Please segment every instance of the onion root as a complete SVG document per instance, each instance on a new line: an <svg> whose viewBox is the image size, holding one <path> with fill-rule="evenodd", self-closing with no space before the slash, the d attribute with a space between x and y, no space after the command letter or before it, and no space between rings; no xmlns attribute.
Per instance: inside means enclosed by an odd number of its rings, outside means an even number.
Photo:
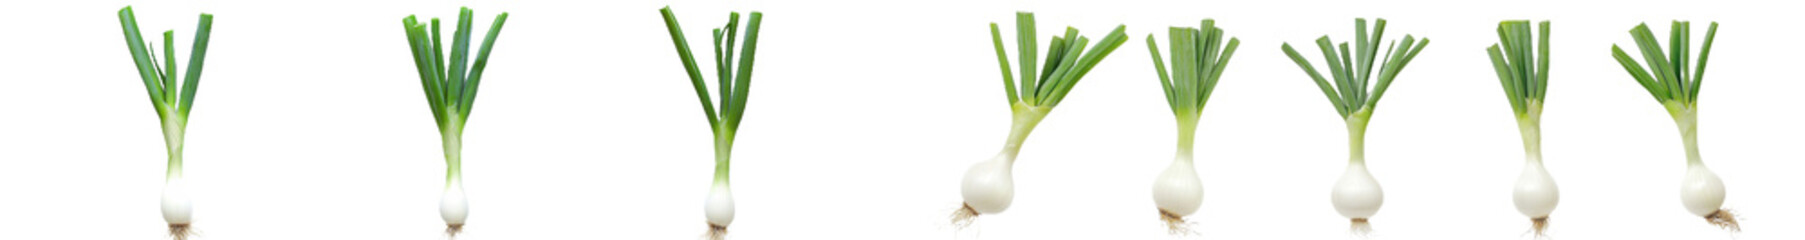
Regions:
<svg viewBox="0 0 1805 240"><path fill-rule="evenodd" d="M1738 222L1733 213L1727 209L1721 209L1703 217L1711 224L1732 232L1741 232L1740 227Z"/></svg>
<svg viewBox="0 0 1805 240"><path fill-rule="evenodd" d="M728 227L711 223L708 225L709 229L706 234L705 239L712 240L723 240L727 233L727 228Z"/></svg>
<svg viewBox="0 0 1805 240"><path fill-rule="evenodd" d="M185 240L189 237L193 235L192 229L190 224L184 223L177 224L168 224L168 230L173 239L178 240Z"/></svg>
<svg viewBox="0 0 1805 240"><path fill-rule="evenodd" d="M973 224L980 213L973 208L968 204L962 204L962 207L954 211L951 215L951 222L955 229L963 229Z"/></svg>

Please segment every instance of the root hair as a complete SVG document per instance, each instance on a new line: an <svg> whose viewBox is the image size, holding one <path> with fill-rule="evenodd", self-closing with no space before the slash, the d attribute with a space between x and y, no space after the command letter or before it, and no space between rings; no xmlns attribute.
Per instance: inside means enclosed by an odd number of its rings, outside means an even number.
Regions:
<svg viewBox="0 0 1805 240"><path fill-rule="evenodd" d="M1164 209L1159 209L1158 211L1160 220L1164 223L1168 230L1168 234L1173 235L1186 236L1199 233L1194 230L1195 224L1185 220L1184 217L1170 212Z"/></svg>
<svg viewBox="0 0 1805 240"><path fill-rule="evenodd" d="M711 240L724 240L727 233L727 226L718 225L713 223L708 223L709 230L705 233L704 239Z"/></svg>
<svg viewBox="0 0 1805 240"><path fill-rule="evenodd" d="M1531 218L1532 223L1532 227L1531 231L1534 238L1537 239L1543 239L1547 237L1547 229L1549 225L1548 217L1544 216L1544 217L1535 218Z"/></svg>
<svg viewBox="0 0 1805 240"><path fill-rule="evenodd" d="M968 204L962 204L962 207L954 211L951 215L951 223L955 229L964 229L972 225L980 214Z"/></svg>
<svg viewBox="0 0 1805 240"><path fill-rule="evenodd" d="M174 240L186 240L193 235L193 232L190 224L186 223L173 223L168 225L168 229L169 233Z"/></svg>
<svg viewBox="0 0 1805 240"><path fill-rule="evenodd" d="M1350 234L1360 237L1364 237L1369 236L1373 229L1367 218L1352 218L1350 222Z"/></svg>
<svg viewBox="0 0 1805 240"><path fill-rule="evenodd" d="M460 233L462 228L464 224L447 224L447 227L445 231L448 236L454 238Z"/></svg>
<svg viewBox="0 0 1805 240"><path fill-rule="evenodd" d="M1713 225L1732 232L1740 232L1741 230L1738 221L1730 209L1721 209L1705 216L1704 219Z"/></svg>

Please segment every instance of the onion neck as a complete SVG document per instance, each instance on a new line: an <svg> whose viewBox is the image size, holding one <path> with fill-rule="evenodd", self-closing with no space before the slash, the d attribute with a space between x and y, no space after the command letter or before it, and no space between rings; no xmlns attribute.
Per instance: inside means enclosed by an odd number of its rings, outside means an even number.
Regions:
<svg viewBox="0 0 1805 240"><path fill-rule="evenodd" d="M1364 140L1366 128L1371 116L1371 112L1370 108L1363 108L1360 110L1353 112L1345 119L1348 131L1349 155L1349 164L1354 165L1364 165Z"/></svg>
<svg viewBox="0 0 1805 240"><path fill-rule="evenodd" d="M462 121L453 115L441 133L442 141L442 146L446 160L447 166L446 182L447 188L457 187L453 185L461 181L461 137Z"/></svg>
<svg viewBox="0 0 1805 240"><path fill-rule="evenodd" d="M1688 166L1697 166L1702 165L1702 157L1698 146L1697 131L1697 119L1696 108L1689 104L1685 104L1675 101L1668 101L1663 104L1668 110L1674 119L1681 135L1687 156Z"/></svg>
<svg viewBox="0 0 1805 240"><path fill-rule="evenodd" d="M720 186L724 187L729 185L730 160L735 132L723 125L724 126L717 126L717 132L714 143L715 147L715 159L716 163L713 184L716 186Z"/></svg>
<svg viewBox="0 0 1805 240"><path fill-rule="evenodd" d="M1531 164L1540 165L1542 158L1540 128L1540 123L1541 104L1533 99L1528 101L1527 112L1518 114L1517 118L1525 152L1526 161Z"/></svg>
<svg viewBox="0 0 1805 240"><path fill-rule="evenodd" d="M1033 106L1019 101L1011 105L1012 115L1012 121L1011 130L1001 153L1011 164L1019 153L1022 146L1027 138L1052 108L1044 106Z"/></svg>
<svg viewBox="0 0 1805 240"><path fill-rule="evenodd" d="M1195 132L1199 121L1196 113L1180 113L1177 122L1177 128L1178 134L1176 158L1179 161L1184 161L1188 163L1193 159Z"/></svg>
<svg viewBox="0 0 1805 240"><path fill-rule="evenodd" d="M166 179L177 179L183 177L183 149L185 133L186 117L172 112L171 108L159 108L162 128L166 144L168 158L166 174Z"/></svg>

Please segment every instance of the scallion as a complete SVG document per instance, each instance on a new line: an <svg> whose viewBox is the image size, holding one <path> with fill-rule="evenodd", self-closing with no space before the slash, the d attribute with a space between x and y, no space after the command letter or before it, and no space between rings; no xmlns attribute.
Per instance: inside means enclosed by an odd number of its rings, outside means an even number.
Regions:
<svg viewBox="0 0 1805 240"><path fill-rule="evenodd" d="M1203 19L1201 28L1173 27L1168 30L1171 47L1172 70L1169 74L1161 58L1157 43L1152 34L1148 34L1147 43L1160 82L1169 105L1177 119L1178 142L1176 155L1171 165L1160 174L1153 184L1153 195L1161 220L1166 223L1171 233L1186 233L1184 217L1196 212L1202 205L1203 186L1193 165L1193 142L1200 115L1239 43L1238 39L1230 38L1224 43L1225 31L1215 26L1214 19Z"/></svg>
<svg viewBox="0 0 1805 240"><path fill-rule="evenodd" d="M1739 231L1740 227L1732 213L1722 207L1725 197L1725 188L1721 179L1702 163L1697 140L1697 102L1699 91L1718 24L1713 22L1706 34L1703 45L1697 56L1696 69L1689 69L1690 52L1690 23L1685 21L1673 21L1670 34L1670 50L1664 51L1654 34L1646 24L1641 24L1629 31L1640 50L1644 61L1653 69L1647 69L1614 44L1611 53L1633 79L1645 88L1656 100L1662 104L1676 123L1680 131L1688 161L1688 170L1682 181L1680 193L1683 205L1692 213L1705 219L1711 224L1733 231Z"/></svg>
<svg viewBox="0 0 1805 240"><path fill-rule="evenodd" d="M1012 202L1014 196L1011 169L1023 143L1034 128L1062 101L1078 82L1085 75L1110 53L1126 41L1125 26L1118 26L1087 51L1086 47L1091 43L1089 38L1081 36L1076 28L1067 27L1061 36L1054 36L1045 59L1044 68L1037 69L1038 55L1034 14L1026 12L1017 12L1020 82L1016 81L1003 45L1003 39L996 23L989 24L999 66L1001 67L1006 96L1012 112L1012 127L1001 152L990 160L974 164L964 175L961 188L964 205L953 214L953 224L961 227L969 225L979 214L995 214L1004 211Z"/></svg>
<svg viewBox="0 0 1805 240"><path fill-rule="evenodd" d="M1533 233L1537 236L1543 236L1547 226L1547 219L1558 203L1559 197L1557 185L1542 164L1540 122L1547 86L1549 63L1549 45L1550 21L1540 21L1539 34L1531 34L1531 23L1526 20L1502 21L1497 29L1501 43L1490 46L1487 50L1505 93L1514 111L1524 145L1526 162L1513 190L1513 201L1518 211L1531 219ZM1532 37L1538 37L1538 41L1532 43Z"/></svg>
<svg viewBox="0 0 1805 240"><path fill-rule="evenodd" d="M185 130L202 71L209 38L213 15L202 13L197 27L185 77L181 83L177 83L177 68L174 45L174 30L163 32L165 62L159 67L153 44L146 44L141 34L131 7L127 6L118 12L126 43L160 120L168 153L166 181L161 198L161 210L170 234L176 239L186 239L190 234L189 230L192 223L192 204L183 175L183 157Z"/></svg>
<svg viewBox="0 0 1805 240"><path fill-rule="evenodd" d="M760 24L762 20L762 12L750 12L745 29L745 37L738 61L737 70L733 62L735 51L733 47L739 25L740 13L731 11L728 21L723 28L713 29L714 62L717 72L720 103L716 105L711 99L702 73L692 54L687 41L672 10L668 6L659 10L704 111L714 137L716 164L713 182L704 207L709 229L707 235L709 239L722 239L734 218L734 205L729 182L729 170L732 146L745 109L753 67Z"/></svg>
<svg viewBox="0 0 1805 240"><path fill-rule="evenodd" d="M450 52L450 61L445 61L445 56L440 55L443 47L440 41L439 18L432 18L430 24L418 21L412 14L403 19L404 28L429 106L442 137L443 149L447 164L447 180L440 204L440 213L447 226L447 233L455 236L462 228L468 215L468 206L461 183L461 163L462 133L471 111L488 57L508 15L504 12L497 15L475 57L473 65L466 65L470 59L469 50L471 44L473 13L470 8L461 8Z"/></svg>
<svg viewBox="0 0 1805 240"><path fill-rule="evenodd" d="M1399 42L1393 41L1385 52L1386 56L1374 75L1373 69L1386 23L1385 19L1377 19L1370 37L1367 31L1366 19L1355 19L1355 39L1352 51L1347 42L1339 43L1339 51L1326 35L1315 40L1327 62L1334 83L1330 83L1315 70L1307 60L1287 43L1281 48L1320 88L1346 123L1349 140L1349 165L1332 190L1331 200L1340 215L1351 219L1354 233L1364 233L1371 230L1367 220L1378 211L1383 201L1383 194L1379 185L1365 167L1364 152L1364 137L1366 128L1377 102L1402 70L1430 41L1426 38L1420 39L1407 35ZM1377 77L1377 86L1369 91L1373 77Z"/></svg>

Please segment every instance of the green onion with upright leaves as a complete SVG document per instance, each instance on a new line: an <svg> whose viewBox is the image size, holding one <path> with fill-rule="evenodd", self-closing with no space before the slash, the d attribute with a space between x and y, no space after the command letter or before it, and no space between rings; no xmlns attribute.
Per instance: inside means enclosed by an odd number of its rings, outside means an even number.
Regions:
<svg viewBox="0 0 1805 240"><path fill-rule="evenodd" d="M1203 19L1201 28L1171 27L1169 33L1171 48L1172 71L1168 73L1154 37L1149 33L1147 44L1166 99L1177 120L1178 142L1176 155L1172 163L1156 178L1153 188L1153 195L1161 220L1165 222L1172 233L1185 233L1184 217L1196 212L1201 206L1203 195L1203 188L1192 162L1195 132L1202 111L1239 43L1238 39L1230 38L1224 43L1225 32L1216 26L1214 19Z"/></svg>
<svg viewBox="0 0 1805 240"><path fill-rule="evenodd" d="M966 172L961 187L964 206L953 214L953 224L966 227L978 214L999 214L1010 205L1014 196L1011 169L1023 142L1042 119L1061 102L1081 79L1110 53L1126 41L1125 26L1118 26L1087 51L1091 40L1080 35L1077 29L1068 26L1062 34L1054 36L1048 48L1044 64L1037 69L1038 54L1034 14L1026 12L1017 12L1017 23L1020 81L1012 73L1001 35L996 23L990 23L990 31L995 49L998 63L1002 70L1006 99L1012 110L1012 127L1002 151L990 160L975 164Z"/></svg>
<svg viewBox="0 0 1805 240"><path fill-rule="evenodd" d="M704 110L714 136L716 163L713 183L705 204L705 213L709 229L707 236L711 239L722 239L734 217L734 207L729 180L729 170L732 146L742 119L748 98L750 81L753 71L754 59L762 13L756 11L750 12L745 29L745 37L736 68L733 57L736 51L733 47L739 26L740 13L731 12L727 23L721 28L713 28L714 61L717 73L720 103L716 105L711 99L702 73L692 54L681 27L669 6L660 10L677 52Z"/></svg>
<svg viewBox="0 0 1805 240"><path fill-rule="evenodd" d="M1345 122L1349 133L1349 164L1344 173L1333 189L1331 199L1337 211L1343 216L1351 219L1354 232L1363 233L1370 231L1369 218L1377 212L1383 201L1382 189L1366 168L1364 158L1364 139L1366 127L1377 103L1394 80L1404 68L1430 41L1426 37L1419 40L1407 34L1400 42L1394 41L1382 53L1379 48L1387 21L1383 19L1378 19L1369 37L1366 19L1355 19L1356 38L1352 50L1347 42L1341 42L1337 48L1326 35L1317 39L1316 43L1322 52L1334 82L1330 83L1300 54L1287 43L1281 48L1319 87ZM1385 59L1378 66L1374 65L1375 59ZM1376 58L1381 53L1386 55L1382 58Z"/></svg>
<svg viewBox="0 0 1805 240"><path fill-rule="evenodd" d="M447 233L455 236L463 226L468 213L468 207L461 182L461 162L462 134L471 111L488 57L508 15L504 12L497 15L488 30L486 37L474 58L474 65L467 64L471 59L470 51L472 32L473 11L468 8L461 8L450 51L449 61L441 54L444 47L441 43L440 22L438 18L432 18L429 23L419 21L412 14L402 20L414 61L421 79L429 106L442 137L443 149L447 163L447 179L440 205L441 216L447 225Z"/></svg>
<svg viewBox="0 0 1805 240"><path fill-rule="evenodd" d="M1513 201L1518 211L1532 219L1532 232L1537 236L1543 236L1549 215L1555 208L1559 200L1558 188L1551 176L1542 165L1540 120L1547 88L1549 61L1549 45L1550 21L1540 21L1539 34L1531 34L1531 23L1526 20L1502 21L1497 29L1501 43L1490 46L1487 50L1505 93L1514 111L1524 145L1526 160L1525 165L1513 190ZM1532 43L1532 36L1538 40Z"/></svg>
<svg viewBox="0 0 1805 240"><path fill-rule="evenodd" d="M1670 34L1670 49L1664 51L1656 37L1645 23L1631 29L1630 33L1649 68L1645 68L1615 44L1612 48L1612 54L1625 70L1659 102L1663 105L1679 128L1687 157L1688 169L1681 186L1681 201L1688 211L1704 218L1711 224L1733 231L1740 231L1739 224L1730 211L1721 208L1725 197L1725 188L1721 179L1702 163L1697 140L1697 100L1718 23L1712 22L1697 57L1696 66L1691 66L1690 35L1690 23L1685 21L1673 21Z"/></svg>
<svg viewBox="0 0 1805 240"><path fill-rule="evenodd" d="M153 44L146 44L141 34L131 7L127 6L118 12L126 43L160 120L168 153L166 183L161 198L161 209L171 235L178 239L185 239L190 235L189 230L192 220L192 204L183 176L183 146L187 122L198 86L209 41L213 15L202 13L197 27L186 73L181 83L177 83L178 76L174 45L174 30L163 32L164 62L159 66Z"/></svg>

